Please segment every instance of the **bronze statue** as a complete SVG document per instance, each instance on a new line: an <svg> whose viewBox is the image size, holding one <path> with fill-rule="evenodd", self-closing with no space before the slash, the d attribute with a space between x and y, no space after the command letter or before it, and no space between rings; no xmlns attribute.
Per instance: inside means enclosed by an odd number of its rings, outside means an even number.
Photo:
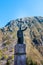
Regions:
<svg viewBox="0 0 43 65"><path fill-rule="evenodd" d="M19 30L17 32L18 44L23 44L24 39L23 36L23 30L24 32L27 28L26 26L26 28L22 30L21 27L22 27L21 23L22 21L20 19L19 24L20 22Z"/></svg>

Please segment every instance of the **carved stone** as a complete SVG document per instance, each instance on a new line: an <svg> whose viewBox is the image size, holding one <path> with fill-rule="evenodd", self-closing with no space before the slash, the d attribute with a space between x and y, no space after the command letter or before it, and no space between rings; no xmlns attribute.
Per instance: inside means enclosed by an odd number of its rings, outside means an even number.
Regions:
<svg viewBox="0 0 43 65"><path fill-rule="evenodd" d="M14 49L15 49L14 53L15 51L14 55L15 53L14 60L14 65L26 65L26 45L24 44L16 44Z"/></svg>

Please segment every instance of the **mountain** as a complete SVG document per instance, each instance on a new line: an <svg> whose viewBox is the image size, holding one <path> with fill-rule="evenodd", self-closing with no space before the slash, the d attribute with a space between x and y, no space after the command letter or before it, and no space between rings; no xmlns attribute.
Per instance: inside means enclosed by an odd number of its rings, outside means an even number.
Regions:
<svg viewBox="0 0 43 65"><path fill-rule="evenodd" d="M25 30L24 33L24 42L26 45L26 52L27 54L26 55L28 59L32 59L32 61L37 63L37 65L43 65L43 17L39 16L35 16L33 17L29 17L21 18L22 20L21 25L22 23L22 28L23 30L26 26L27 28L26 32ZM17 42L17 30L19 29L20 19L20 18L15 20L11 20L8 24L4 25L6 26L1 29L0 30L0 63L1 65L5 65L5 64L7 61L8 59L10 64L11 65L15 64L14 63L14 47Z"/></svg>

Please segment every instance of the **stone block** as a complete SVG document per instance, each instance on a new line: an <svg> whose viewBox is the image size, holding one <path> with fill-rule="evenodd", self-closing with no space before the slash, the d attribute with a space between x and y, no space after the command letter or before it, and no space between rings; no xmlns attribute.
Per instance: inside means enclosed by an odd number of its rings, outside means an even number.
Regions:
<svg viewBox="0 0 43 65"><path fill-rule="evenodd" d="M24 44L16 44L14 48L15 52L14 50L15 57L14 55L14 65L26 65L26 45Z"/></svg>

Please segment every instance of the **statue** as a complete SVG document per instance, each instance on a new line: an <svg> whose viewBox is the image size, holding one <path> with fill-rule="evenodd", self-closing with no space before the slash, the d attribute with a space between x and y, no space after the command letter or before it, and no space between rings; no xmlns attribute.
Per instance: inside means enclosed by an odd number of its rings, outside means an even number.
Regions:
<svg viewBox="0 0 43 65"><path fill-rule="evenodd" d="M19 30L17 31L17 35L18 41L14 48L15 52L13 53L15 54L14 61L14 65L26 65L26 44L23 44L24 39L23 36L23 30L24 32L27 28L26 26L25 29L22 29L22 22L24 22L20 19L18 26L19 24Z"/></svg>
<svg viewBox="0 0 43 65"><path fill-rule="evenodd" d="M28 28L26 26L26 28L22 30L21 27L23 26L21 24L22 20L20 18L19 24L20 22L19 30L17 32L18 44L23 44L24 39L23 36L23 31L24 31Z"/></svg>

